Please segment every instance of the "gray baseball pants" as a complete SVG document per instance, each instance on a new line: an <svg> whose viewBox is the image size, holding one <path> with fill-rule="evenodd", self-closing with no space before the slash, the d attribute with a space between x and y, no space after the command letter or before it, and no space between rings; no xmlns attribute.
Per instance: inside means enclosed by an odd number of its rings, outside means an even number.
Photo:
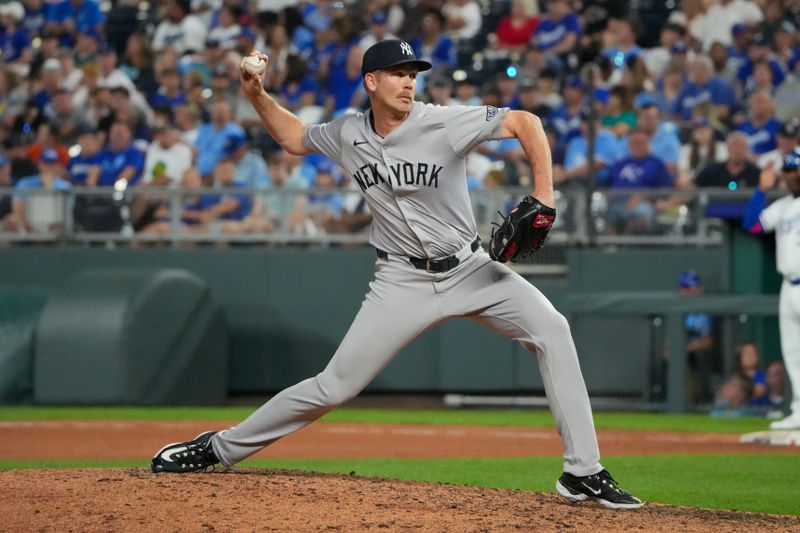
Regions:
<svg viewBox="0 0 800 533"><path fill-rule="evenodd" d="M455 255L462 261L454 268L444 273L433 273L415 268L405 257L395 256L377 260L375 277L352 325L326 368L320 373L278 393L241 423L214 436L212 444L215 453L224 465L229 466L241 461L284 436L302 428L337 406L357 396L405 346L426 330L451 318L466 317L520 343L527 350L537 355L545 390L564 448L564 471L579 476L594 474L602 469L589 399L567 320L558 312L541 292L505 265L492 261L482 248L473 253L468 246Z"/></svg>

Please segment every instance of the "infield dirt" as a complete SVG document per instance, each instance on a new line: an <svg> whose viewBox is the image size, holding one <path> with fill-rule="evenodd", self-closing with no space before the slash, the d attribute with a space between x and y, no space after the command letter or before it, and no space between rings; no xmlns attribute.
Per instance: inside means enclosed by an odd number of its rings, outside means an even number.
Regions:
<svg viewBox="0 0 800 533"><path fill-rule="evenodd" d="M0 532L52 531L57 532L269 531L292 532L319 531L414 531L437 532L572 531L767 532L800 531L800 518L648 504L636 511L610 511L591 503L571 504L552 494L348 476L241 468L189 475L151 474L146 467L153 452L169 441L187 439L204 430L225 427L225 423L179 422L85 422L79 421L13 422L0 422L0 458L14 459L142 459L142 469L0 470ZM299 458L557 456L561 454L560 440L553 428L523 428L349 424L319 423L289 436L260 453L258 457ZM663 453L724 453L761 451L798 453L798 447L739 446L735 435L600 430L598 434L604 455Z"/></svg>

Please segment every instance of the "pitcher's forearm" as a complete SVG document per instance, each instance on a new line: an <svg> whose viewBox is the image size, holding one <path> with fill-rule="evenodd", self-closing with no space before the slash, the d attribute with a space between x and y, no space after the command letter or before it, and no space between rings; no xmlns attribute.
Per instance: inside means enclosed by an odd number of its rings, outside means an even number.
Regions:
<svg viewBox="0 0 800 533"><path fill-rule="evenodd" d="M281 106L271 96L263 92L250 100L252 104L271 137L280 145L289 152L295 155L304 155L310 153L303 144L302 139L306 125L295 115Z"/></svg>

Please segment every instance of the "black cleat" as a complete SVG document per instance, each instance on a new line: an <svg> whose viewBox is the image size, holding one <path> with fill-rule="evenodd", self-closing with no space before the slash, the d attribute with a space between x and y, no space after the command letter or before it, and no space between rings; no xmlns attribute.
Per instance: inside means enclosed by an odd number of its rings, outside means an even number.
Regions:
<svg viewBox="0 0 800 533"><path fill-rule="evenodd" d="M612 509L634 509L645 505L642 501L619 487L608 471L604 469L596 474L580 477L564 472L556 483L557 492L562 496L574 502L584 501L590 498L596 499L602 506Z"/></svg>
<svg viewBox="0 0 800 533"><path fill-rule="evenodd" d="M214 453L210 440L217 431L210 431L199 434L193 441L169 444L158 451L152 460L151 467L153 473L169 472L184 473L205 470L220 462Z"/></svg>

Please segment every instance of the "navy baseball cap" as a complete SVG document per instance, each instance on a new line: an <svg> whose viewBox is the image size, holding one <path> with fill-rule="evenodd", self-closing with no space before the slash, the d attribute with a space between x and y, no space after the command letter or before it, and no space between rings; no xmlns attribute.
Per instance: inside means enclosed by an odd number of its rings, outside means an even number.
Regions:
<svg viewBox="0 0 800 533"><path fill-rule="evenodd" d="M371 24L382 25L388 23L388 18L387 14L383 11L374 11L371 17Z"/></svg>
<svg viewBox="0 0 800 533"><path fill-rule="evenodd" d="M679 288L694 288L703 285L696 271L691 269L684 270L679 276L678 282Z"/></svg>
<svg viewBox="0 0 800 533"><path fill-rule="evenodd" d="M688 47L684 42L680 41L679 41L672 45L671 49L671 53L676 54L683 54L688 53L689 48Z"/></svg>
<svg viewBox="0 0 800 533"><path fill-rule="evenodd" d="M795 170L800 169L800 153L796 150L792 150L783 156L782 163L782 171L791 171Z"/></svg>
<svg viewBox="0 0 800 533"><path fill-rule="evenodd" d="M427 71L433 66L430 62L417 59L413 49L409 43L398 39L387 39L376 43L367 49L363 57L362 66L362 75L378 70L382 70L401 65L412 64L417 67L419 71Z"/></svg>
<svg viewBox="0 0 800 533"><path fill-rule="evenodd" d="M790 120L781 124L781 125L777 133L782 136L787 137L798 137L798 133L800 133L800 123L795 120Z"/></svg>
<svg viewBox="0 0 800 533"><path fill-rule="evenodd" d="M736 36L748 30L749 30L749 28L748 24L744 23L737 23L732 26L731 30L732 36Z"/></svg>

